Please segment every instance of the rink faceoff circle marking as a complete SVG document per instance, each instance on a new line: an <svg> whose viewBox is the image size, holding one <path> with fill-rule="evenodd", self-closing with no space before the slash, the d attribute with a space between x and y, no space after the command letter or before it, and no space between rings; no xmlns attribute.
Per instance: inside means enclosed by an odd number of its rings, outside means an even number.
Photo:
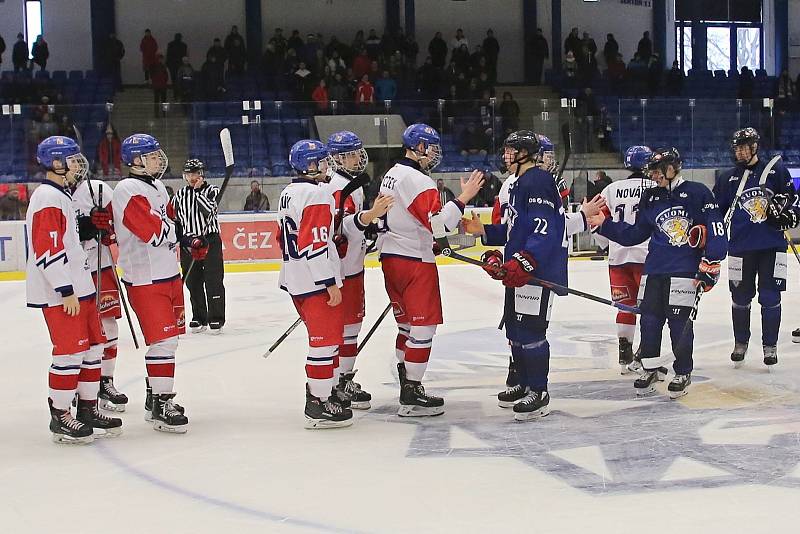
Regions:
<svg viewBox="0 0 800 534"><path fill-rule="evenodd" d="M494 401L469 390L499 391L498 371L506 365L508 355L498 351L497 335L502 342L502 334L491 328L439 335L436 342L449 349L433 353L430 370L430 391L450 391L444 417L429 419L408 419L396 417L396 399L378 404L359 418L417 426L406 451L407 458L513 458L540 472L545 473L591 495L627 494L644 491L695 489L752 484L762 484L800 488L800 404L795 390L791 392L792 405L781 405L779 410L770 410L768 421L758 403L764 396L757 384L743 383L757 374L740 372L742 385L720 389L712 381L696 371L691 393L681 401L669 401L664 395L664 383L655 397L636 399L628 376L602 380L552 381L551 416L534 422L515 423L509 410L498 409ZM339 530L328 525L266 511L185 488L140 469L112 451L112 445L100 442L97 449L102 458L141 480L185 498L263 520L319 530L355 532L347 527ZM552 335L554 378L561 373L608 371L610 354L617 352L614 336L596 334L575 336L571 329L554 326ZM473 375L490 369L494 375L479 385L436 387L442 378L451 383L464 375L464 368ZM181 361L182 366L259 346L248 345ZM726 395L751 406L743 409L707 408L706 404L728 405ZM561 363L583 359L588 366L564 369ZM452 441L463 442L466 435L476 442L469 446L451 446ZM755 444L741 438L744 432L755 433ZM469 392L468 400L457 400L465 389ZM703 401L704 396L714 397L710 403ZM487 359L475 359L476 352ZM141 383L141 377L128 383ZM463 368L453 374L454 366Z"/></svg>

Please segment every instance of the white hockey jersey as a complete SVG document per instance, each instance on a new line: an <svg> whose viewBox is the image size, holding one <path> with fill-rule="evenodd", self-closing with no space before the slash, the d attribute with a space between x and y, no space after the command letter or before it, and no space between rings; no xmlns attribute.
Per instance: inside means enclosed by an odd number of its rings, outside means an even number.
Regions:
<svg viewBox="0 0 800 534"><path fill-rule="evenodd" d="M114 188L109 184L105 183L100 180L83 180L78 186L72 196L75 209L78 217L89 217L91 211L97 204L100 200L100 187L102 184L102 203L104 208L114 210L111 207ZM83 241L82 245L87 255L90 259L89 264L90 268L93 273L97 271L97 242L95 238L87 241ZM110 250L104 245L101 257L102 269L112 266L112 261ZM90 192L90 186L94 196Z"/></svg>
<svg viewBox="0 0 800 534"><path fill-rule="evenodd" d="M605 200L611 215L612 220L616 222L623 221L629 224L635 223L642 194L644 190L656 186L655 182L646 178L634 177L613 182L604 188L601 195ZM649 239L641 244L629 247L620 245L595 233L595 238L601 245L608 242L609 250L609 265L644 264L648 251Z"/></svg>
<svg viewBox="0 0 800 534"><path fill-rule="evenodd" d="M358 188L349 195L345 202L343 219L341 223L341 232L348 241L347 252L341 260L341 267L343 279L357 276L363 272L367 245L364 236L365 227L361 225L357 218L358 214L362 211L364 203L364 194L362 188ZM338 215L342 189L349 183L348 178L334 172L329 183L321 185L334 197L335 216Z"/></svg>
<svg viewBox="0 0 800 534"><path fill-rule="evenodd" d="M176 278L179 274L176 246L177 240L175 225L168 215L169 195L162 181L130 176L119 182L114 192L112 203L115 231L119 248L119 265L123 272L123 281L134 286L147 285Z"/></svg>
<svg viewBox="0 0 800 534"><path fill-rule="evenodd" d="M75 212L71 196L65 189L50 181L44 181L31 195L26 217L27 246L26 291L27 303L29 307L46 307L63 305L62 296L76 295L80 299L93 296L95 292L86 253L80 243Z"/></svg>
<svg viewBox="0 0 800 534"><path fill-rule="evenodd" d="M324 290L332 285L342 286L341 264L333 240L334 199L329 190L311 179L303 178L296 178L281 192L278 211L281 237L282 261L279 279L280 287L293 296L307 296Z"/></svg>
<svg viewBox="0 0 800 534"><path fill-rule="evenodd" d="M435 183L427 174L423 173L415 162L404 157L386 173L381 182L380 193L394 197L394 204L383 218L380 227L381 234L378 241L378 246L381 256L396 256L419 260L429 263L435 263L435 256L432 249L434 243L430 220L433 214L439 213L447 231L456 229L463 214L464 206L456 200L448 202L442 207Z"/></svg>

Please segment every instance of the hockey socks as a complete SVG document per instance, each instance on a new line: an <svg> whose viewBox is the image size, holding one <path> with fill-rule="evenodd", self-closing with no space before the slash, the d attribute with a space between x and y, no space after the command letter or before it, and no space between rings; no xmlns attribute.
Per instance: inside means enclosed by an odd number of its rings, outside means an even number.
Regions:
<svg viewBox="0 0 800 534"><path fill-rule="evenodd" d="M310 347L305 367L307 378L308 388L311 395L319 399L327 399L331 394L332 389L334 385L334 370L335 360L337 356L338 346L326 346L324 347Z"/></svg>
<svg viewBox="0 0 800 534"><path fill-rule="evenodd" d="M546 391L548 383L550 348L549 343L544 336L544 334L540 334L540 339L524 344L517 342L512 342L512 354L519 377L521 385L534 391Z"/></svg>
<svg viewBox="0 0 800 534"><path fill-rule="evenodd" d="M115 369L117 354L118 326L116 319L112 318L102 318L102 324L107 340L108 340L103 350L101 373L103 377L113 377Z"/></svg>
<svg viewBox="0 0 800 534"><path fill-rule="evenodd" d="M154 394L169 393L173 391L174 383L175 356L178 345L178 337L176 336L153 343L149 348L145 356L145 360L149 382L149 386Z"/></svg>
<svg viewBox="0 0 800 534"><path fill-rule="evenodd" d="M339 366L338 375L344 375L350 373L354 369L357 352L357 343L362 324L355 324L345 325L343 336L343 344L339 346Z"/></svg>
<svg viewBox="0 0 800 534"><path fill-rule="evenodd" d="M102 346L98 345L92 347L87 351L83 353L83 358L78 378L77 390L80 400L96 401L99 389L99 385L101 372Z"/></svg>
<svg viewBox="0 0 800 534"><path fill-rule="evenodd" d="M409 336L406 342L405 353L405 365L408 380L415 381L421 381L426 370L431 350L433 337L436 331L436 325L428 326L411 326L409 332Z"/></svg>
<svg viewBox="0 0 800 534"><path fill-rule="evenodd" d="M396 356L397 360L401 363L405 361L405 357L406 343L408 339L410 331L410 325L406 324L398 324L398 333L396 337L396 342L395 346L396 352Z"/></svg>
<svg viewBox="0 0 800 534"><path fill-rule="evenodd" d="M737 304L734 300L731 311L734 337L735 341L739 343L748 344L751 335L750 326L750 321L751 307L749 303L745 305Z"/></svg>

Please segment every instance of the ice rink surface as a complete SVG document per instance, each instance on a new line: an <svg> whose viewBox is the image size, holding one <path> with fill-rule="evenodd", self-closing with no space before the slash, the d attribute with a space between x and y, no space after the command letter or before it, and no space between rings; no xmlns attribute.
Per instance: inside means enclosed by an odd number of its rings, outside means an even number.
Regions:
<svg viewBox="0 0 800 534"><path fill-rule="evenodd" d="M662 383L658 396L637 400L630 376L619 376L613 309L573 297L558 298L551 317L551 416L535 422L514 423L511 411L497 408L495 394L504 387L508 352L498 325L503 288L473 266L440 266L446 321L437 334L425 383L431 392L446 397L445 416L427 419L402 419L396 416L398 389L394 357L394 321L388 317L357 362L357 379L373 396L373 409L357 413L353 428L313 431L303 429L305 330L299 327L268 360L260 355L297 317L287 296L277 288L277 272L227 274L228 325L222 335L192 334L181 337L176 374L177 400L186 407L191 426L188 435L158 434L143 420L144 350L135 351L123 324L116 385L131 398L121 437L84 446L58 446L49 439L46 383L50 346L41 312L24 307L24 282L1 282L4 410L0 446L0 532L38 532L237 532L422 532L663 533L797 532L800 516L800 345L792 345L790 331L800 326L797 264L791 259L790 292L785 293L778 366L769 374L762 363L759 310L754 305L752 345L744 367L735 371L729 360L732 341L727 279L703 299L696 329L694 382L687 397L671 402ZM573 261L570 265L570 284L576 288L608 296L606 262ZM367 326L373 322L387 302L379 269L367 270Z"/></svg>

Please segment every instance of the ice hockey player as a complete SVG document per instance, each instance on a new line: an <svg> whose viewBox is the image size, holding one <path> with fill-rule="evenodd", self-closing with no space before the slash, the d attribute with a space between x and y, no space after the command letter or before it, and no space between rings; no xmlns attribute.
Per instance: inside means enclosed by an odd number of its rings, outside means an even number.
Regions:
<svg viewBox="0 0 800 534"><path fill-rule="evenodd" d="M334 198L321 184L326 182L330 157L325 144L317 140L304 139L296 142L290 149L289 162L298 175L281 193L278 206L282 260L279 282L281 288L289 293L296 308L308 331L309 349L305 368L307 377L305 410L306 428L319 429L350 426L353 422L351 409L343 406L333 394L334 384L334 370L339 348L343 341L344 318L342 302L340 261L333 242Z"/></svg>
<svg viewBox="0 0 800 534"><path fill-rule="evenodd" d="M379 250L385 284L398 327L398 333L395 344L400 384L400 407L397 414L404 417L435 416L444 414L444 399L427 394L422 383L437 326L443 322L438 274L433 247L432 218L438 218L437 224L449 230L457 229L466 204L478 194L483 183L483 172L476 170L465 180L461 178L461 193L442 207L435 183L428 174L438 165L442 157L440 137L435 129L425 124L417 123L407 127L402 136L405 155L383 176L379 193L393 197L394 203L380 224Z"/></svg>
<svg viewBox="0 0 800 534"><path fill-rule="evenodd" d="M358 338L365 312L364 273L364 261L366 253L366 240L363 233L373 220L385 215L394 200L389 196L378 196L371 210L364 210L364 194L361 186L342 199L343 189L350 183L364 175L368 162L368 157L360 138L350 130L333 133L328 139L327 146L333 164L329 173L330 181L323 187L333 195L335 210L333 241L341 261L342 292L342 304L344 320L343 341L338 350L338 368L334 368L334 381L338 381L335 394L346 404L349 400L351 409L370 409L371 394L361 389L360 384L354 381Z"/></svg>
<svg viewBox="0 0 800 534"><path fill-rule="evenodd" d="M567 285L567 249L566 218L562 200L551 172L540 168L540 142L536 134L526 129L509 134L503 145L505 164L517 179L510 189L507 221L501 224L485 225L475 224L475 219L465 226L467 231L481 235L485 245L505 245L505 257L499 250L488 250L482 258L486 272L505 286L504 323L507 338L510 342L514 366L524 393L523 398L517 402L509 399L518 422L532 420L549 414L548 382L550 349L546 334L554 296L551 290L530 282L533 276L561 285Z"/></svg>
<svg viewBox="0 0 800 534"><path fill-rule="evenodd" d="M189 324L190 330L196 334L210 328L211 334L220 334L225 322L224 260L217 212L218 208L217 201L220 191L219 187L205 180L205 165L200 159L189 159L184 163L183 177L187 184L177 191L171 202L175 209L177 234L181 244L180 259L186 285L189 290L192 310L192 319Z"/></svg>
<svg viewBox="0 0 800 534"><path fill-rule="evenodd" d="M570 192L563 177L559 179L555 173L557 166L555 158L555 146L549 138L540 134L534 134L539 144L539 153L536 159L536 166L552 175L563 203L568 197ZM605 205L604 200L599 196L589 201L585 199L579 211L574 213L566 213L566 233L569 238L578 233L588 230L588 226L586 217L597 214ZM512 354L509 358L509 367L506 382L506 389L498 394L498 405L502 408L509 408L527 396L525 387L521 384ZM519 176L510 173L501 188L492 215L492 224L507 223L507 216L510 195L509 191ZM478 217L473 213L472 220L464 221L466 233L480 233L482 226ZM505 161L501 164L505 168Z"/></svg>
<svg viewBox="0 0 800 534"><path fill-rule="evenodd" d="M745 128L734 132L731 145L736 166L720 174L716 179L714 192L721 209L730 225L728 269L729 287L732 299L732 319L735 345L730 357L736 367L741 366L747 351L751 333L750 328L751 302L757 291L761 311L763 362L770 367L778 362L777 346L781 315L781 292L786 290L787 268L787 242L783 231L797 226L800 212L794 205L796 196L791 176L780 160L768 161L758 156L760 140L755 128Z"/></svg>
<svg viewBox="0 0 800 534"><path fill-rule="evenodd" d="M49 378L50 430L56 443L70 443L81 444L93 441L95 428L102 431L97 435L111 437L121 434L122 421L117 418L109 418L99 412L97 405L103 347L106 341L95 301L96 294L86 253L81 245L75 211L70 190L89 174L89 165L76 142L68 137L52 136L39 143L37 150L37 161L46 172L45 181L32 193L26 217L27 247L26 297L28 307L42 309L53 347ZM77 393L77 419L71 415L71 404Z"/></svg>
<svg viewBox="0 0 800 534"><path fill-rule="evenodd" d="M111 253L108 247L115 242L111 207L114 187L99 180L86 179L78 184L73 195L73 201L77 214L77 220L80 238L87 255L95 286L97 286L97 270L98 246L100 246L101 269L100 296L97 301L103 329L107 340L103 350L98 406L102 409L118 412L124 412L129 399L114 386L114 376L118 347L118 338L119 334L118 321L121 317L120 296L117 276L113 270Z"/></svg>
<svg viewBox="0 0 800 534"><path fill-rule="evenodd" d="M727 243L723 220L711 191L701 183L685 181L680 175L683 160L675 147L655 150L648 165L650 177L658 185L645 191L639 204L638 213L633 224L610 220L605 212L588 219L591 224L599 226L598 233L623 246L631 247L650 240L639 292L641 319L641 353L642 375L633 382L638 396L653 393L655 382L665 380L667 369L663 366L671 359L671 355L661 355L661 341L664 322L668 323L675 360L673 366L675 375L668 386L669 397L678 398L688 393L693 365L693 322L690 317L702 292L711 290L718 281L721 261L726 257Z"/></svg>
<svg viewBox="0 0 800 534"><path fill-rule="evenodd" d="M179 335L185 333L185 321L183 288L179 273L176 250L177 237L168 193L160 178L168 167L167 157L156 138L146 134L135 134L126 138L121 144L121 160L130 167L129 176L119 182L114 192L112 204L115 231L119 248L119 262L130 303L138 318L148 349L145 355L147 393L145 403L145 419L153 422L155 430L184 434L188 429L188 420L183 407L175 403L174 381L175 361Z"/></svg>
<svg viewBox="0 0 800 534"><path fill-rule="evenodd" d="M606 202L609 218L615 222L623 221L634 225L642 196L645 190L657 185L643 174L646 169L652 155L652 150L645 146L632 146L626 150L624 161L625 168L632 171L628 178L616 181L605 187L601 193ZM627 247L614 242L607 243L604 237L597 235L596 239L604 249L608 245L609 278L612 300L630 306L636 306L642 273L648 250L648 239L638 245ZM616 317L617 331L619 342L619 362L621 373L640 372L642 368L638 358L640 352L634 357L633 345L636 329L636 316L630 312L618 311Z"/></svg>

